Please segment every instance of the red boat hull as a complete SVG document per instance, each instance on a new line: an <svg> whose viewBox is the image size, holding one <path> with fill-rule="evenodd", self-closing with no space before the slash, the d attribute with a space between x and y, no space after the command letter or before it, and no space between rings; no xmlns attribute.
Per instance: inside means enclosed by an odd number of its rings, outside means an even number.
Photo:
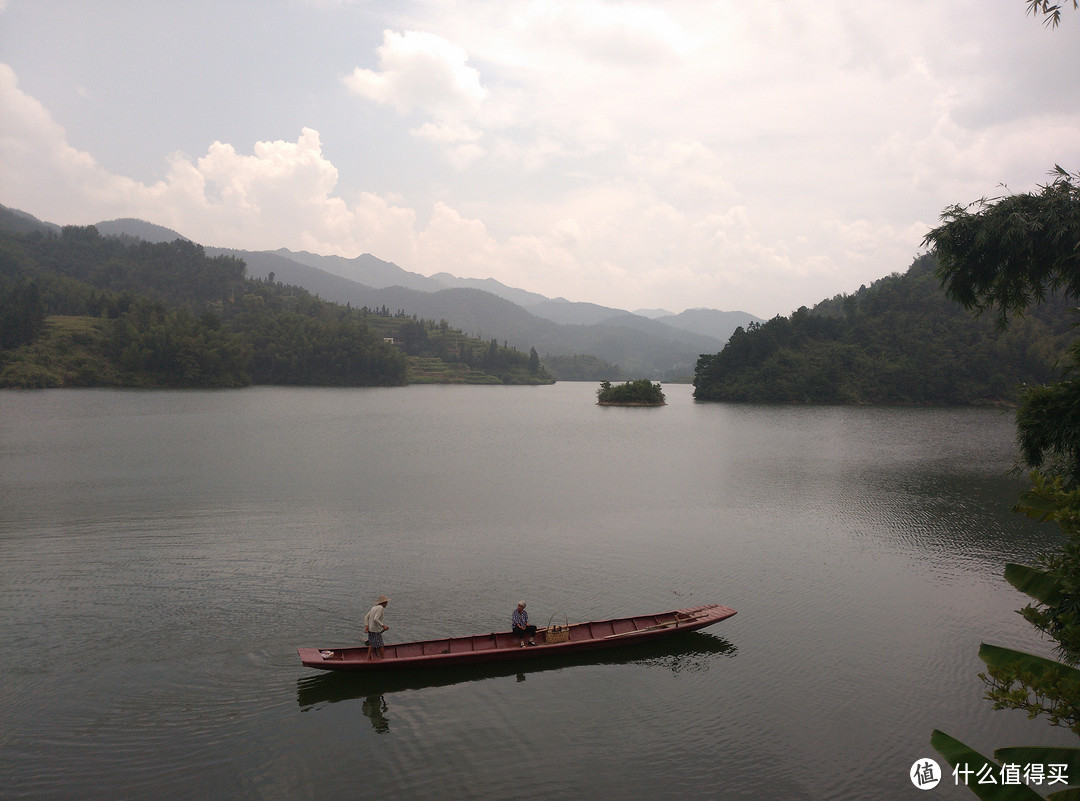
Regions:
<svg viewBox="0 0 1080 801"><path fill-rule="evenodd" d="M352 671L384 671L501 662L616 647L649 641L681 632L694 631L724 620L736 614L736 610L713 604L650 615L571 624L567 641L549 643L545 641L546 630L541 629L537 634L535 647L520 647L518 637L509 631L496 633L385 645L383 659L368 660L368 650L365 646L327 649L297 648L304 666L327 670Z"/></svg>

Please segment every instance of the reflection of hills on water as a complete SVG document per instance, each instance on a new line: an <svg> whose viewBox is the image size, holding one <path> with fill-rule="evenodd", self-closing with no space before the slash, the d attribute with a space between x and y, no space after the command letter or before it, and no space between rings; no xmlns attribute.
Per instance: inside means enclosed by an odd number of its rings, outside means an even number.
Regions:
<svg viewBox="0 0 1080 801"><path fill-rule="evenodd" d="M530 674L578 666L636 664L664 667L675 673L704 671L708 669L713 658L720 655L733 656L737 654L737 647L723 638L702 632L689 632L667 640L598 651L562 655L542 656L526 661L408 670L392 673L363 673L330 671L299 679L297 683L298 704L303 709L322 704L361 698L369 699L386 694L515 675L526 677Z"/></svg>

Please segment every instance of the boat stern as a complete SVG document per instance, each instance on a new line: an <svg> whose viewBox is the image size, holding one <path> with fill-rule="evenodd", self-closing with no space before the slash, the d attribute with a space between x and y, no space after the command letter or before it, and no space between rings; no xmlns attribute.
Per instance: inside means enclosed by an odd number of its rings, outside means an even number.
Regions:
<svg viewBox="0 0 1080 801"><path fill-rule="evenodd" d="M332 663L337 656L339 662L341 658L337 653L332 650L307 647L301 647L297 649L302 663L306 666L315 668L326 669L331 669L328 663Z"/></svg>

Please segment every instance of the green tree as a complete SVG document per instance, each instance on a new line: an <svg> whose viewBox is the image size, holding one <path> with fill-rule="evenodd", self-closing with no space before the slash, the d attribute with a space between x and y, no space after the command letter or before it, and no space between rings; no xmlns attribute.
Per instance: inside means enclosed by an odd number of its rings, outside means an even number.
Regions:
<svg viewBox="0 0 1080 801"><path fill-rule="evenodd" d="M0 284L0 349L10 349L32 342L44 328L45 308L40 288L37 282L32 280L24 280L8 289Z"/></svg>
<svg viewBox="0 0 1080 801"><path fill-rule="evenodd" d="M598 403L602 404L629 405L646 405L657 406L664 405L666 400L660 384L651 382L647 379L640 379L635 381L628 381L623 384L613 385L608 381L602 381L597 391Z"/></svg>
<svg viewBox="0 0 1080 801"><path fill-rule="evenodd" d="M995 313L1000 329L1008 324L1010 315L1021 315L1031 306L1045 301L1051 292L1061 292L1072 298L1080 297L1080 179L1058 166L1050 173L1055 179L1035 192L980 200L965 206L953 205L942 213L944 224L927 233L924 243L932 246L938 258L940 279L948 296L979 315L987 311Z"/></svg>
<svg viewBox="0 0 1080 801"><path fill-rule="evenodd" d="M951 206L942 215L944 224L928 233L924 242L933 246L939 261L938 275L947 295L978 315L992 312L1000 329L1008 326L1010 319L1022 315L1032 306L1046 302L1053 293L1072 300L1080 299L1080 178L1057 166L1052 173L1054 180L1036 192L979 201L969 206ZM1080 381L1075 374L1060 382L1027 388L1017 416L1019 438L1026 462L1034 468L1048 467L1074 483L1080 482ZM1070 348L1074 368L1080 364L1080 342Z"/></svg>
<svg viewBox="0 0 1080 801"><path fill-rule="evenodd" d="M1032 473L1032 489L1023 495L1017 509L1033 517L1059 523L1066 538L1062 551L1043 556L1037 566L1007 564L1004 578L1035 600L1020 612L1036 629L1057 641L1059 660L983 643L979 653L988 668L981 676L995 709L1018 709L1080 734L1080 587L1080 424L1080 391L1074 378L1028 390L1016 418L1023 457L1030 466L1048 468L1055 476ZM952 206L943 213L944 224L927 234L926 242L934 245L939 259L939 277L949 296L977 314L992 311L1000 328L1055 293L1074 299L1080 296L1080 197L1075 176L1056 166L1053 181L1034 193L980 201L972 207ZM996 750L997 764L943 732L935 730L930 742L955 769L962 764L968 769L999 771L1005 762L1054 763L1064 765L1073 784L1080 780L1080 749L1009 748ZM997 785L970 786L980 798L996 801L1042 797L1028 787ZM1051 793L1050 799L1079 798L1079 789ZM1080 345L1070 348L1074 371L1080 364Z"/></svg>
<svg viewBox="0 0 1080 801"><path fill-rule="evenodd" d="M1070 338L1063 299L1055 298L1006 330L997 329L987 320L976 320L946 295L937 276L937 259L933 253L917 257L905 274L890 275L850 296L840 296L767 322L737 329L719 354L704 354L696 364L694 397L699 400L766 402L980 404L1019 401L1019 384L1040 384L1057 376L1057 363Z"/></svg>

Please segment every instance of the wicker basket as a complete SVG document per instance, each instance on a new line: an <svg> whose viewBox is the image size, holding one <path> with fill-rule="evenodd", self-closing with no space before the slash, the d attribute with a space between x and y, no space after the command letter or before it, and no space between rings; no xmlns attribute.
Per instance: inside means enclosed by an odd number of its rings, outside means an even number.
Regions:
<svg viewBox="0 0 1080 801"><path fill-rule="evenodd" d="M568 642L569 638L569 626L567 616L563 612L564 624L552 624L555 614L549 619L549 623L545 631L545 642L549 644Z"/></svg>

